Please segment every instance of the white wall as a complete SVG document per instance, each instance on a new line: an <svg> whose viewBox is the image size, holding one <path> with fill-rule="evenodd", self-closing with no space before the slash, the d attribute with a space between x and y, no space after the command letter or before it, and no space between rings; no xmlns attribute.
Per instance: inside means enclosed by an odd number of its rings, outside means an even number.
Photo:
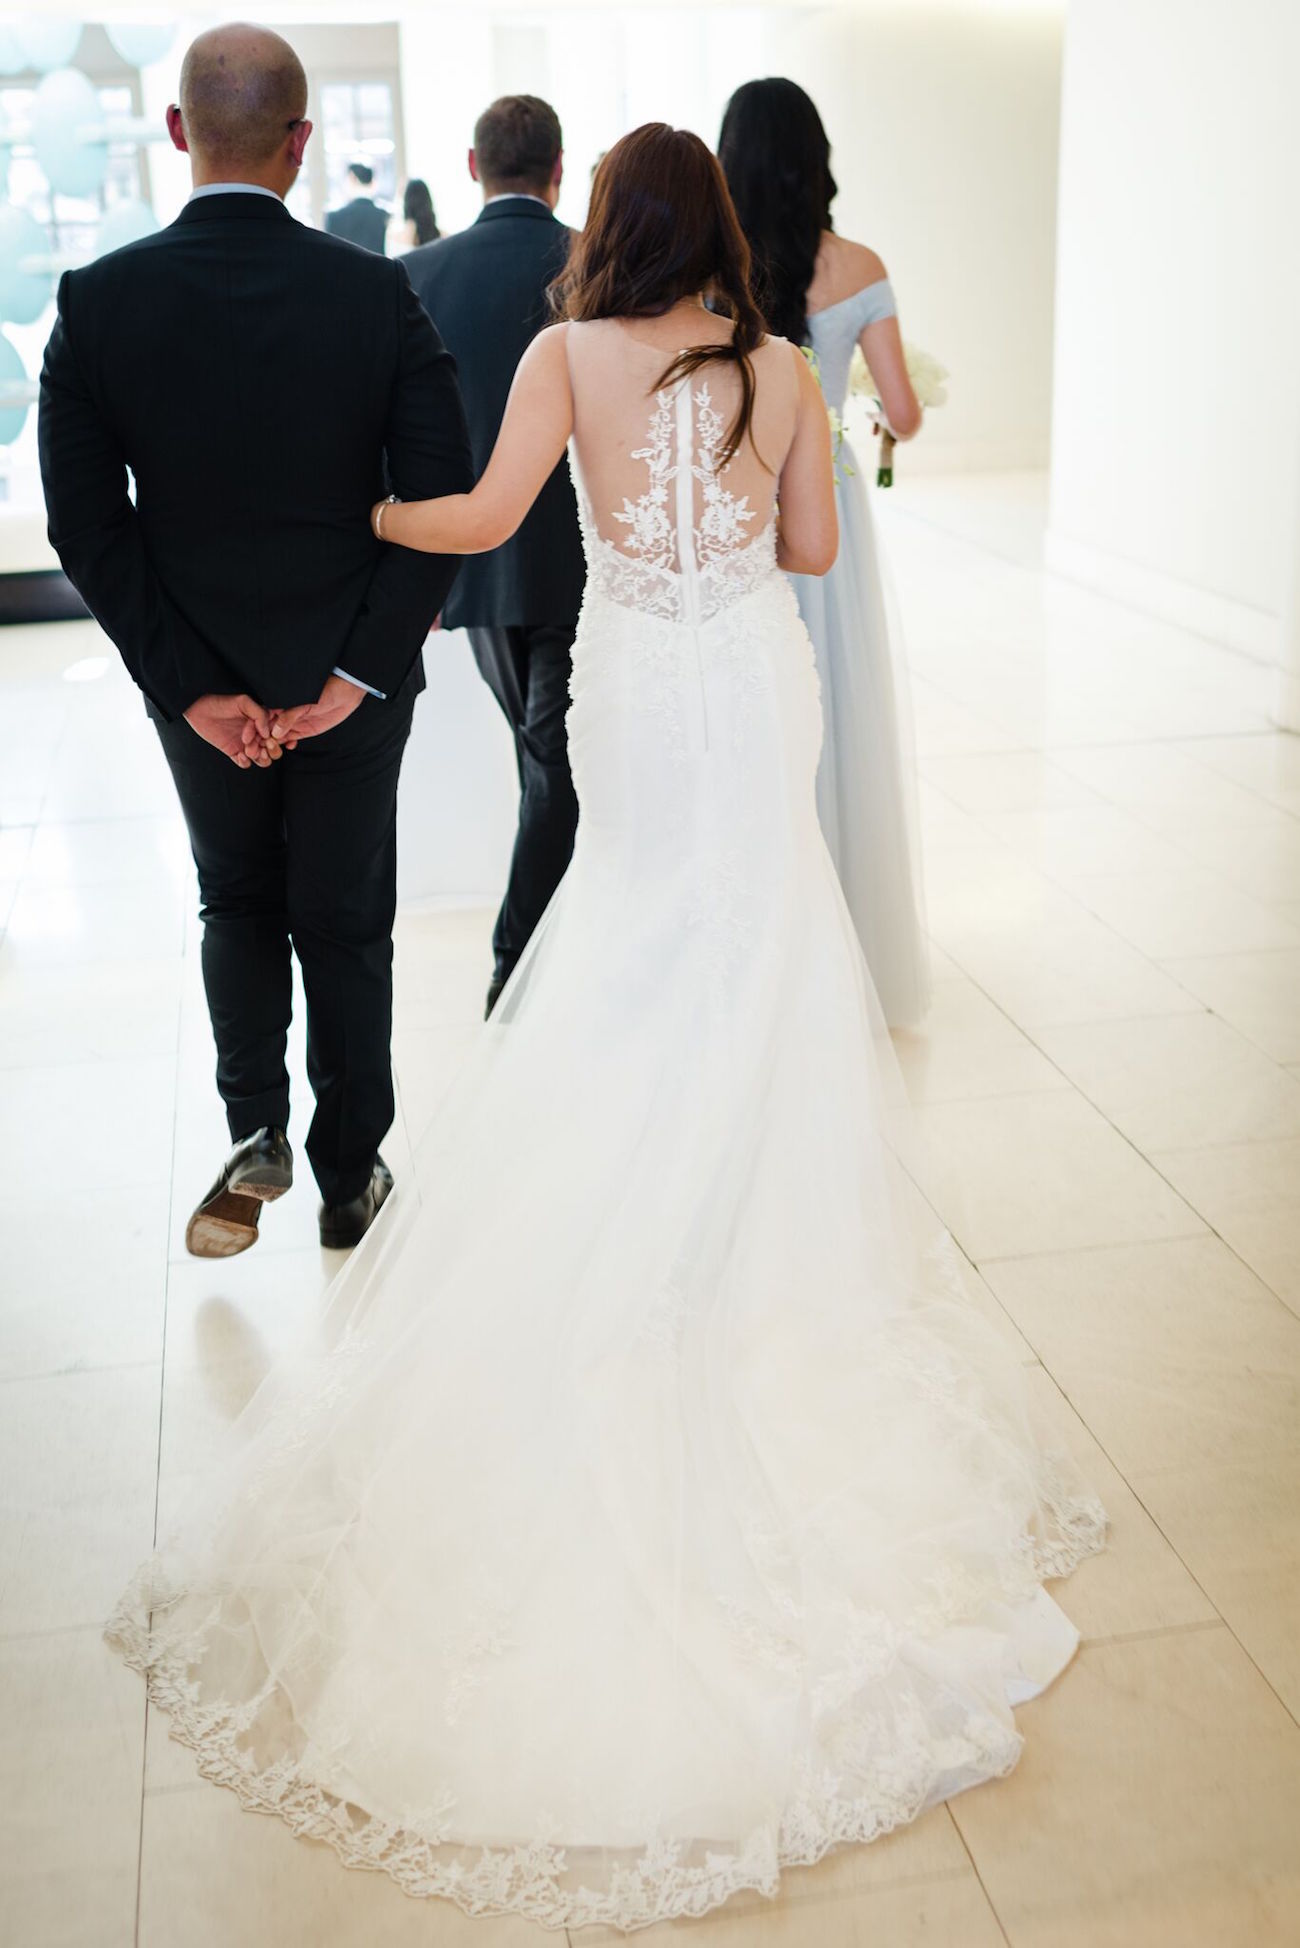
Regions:
<svg viewBox="0 0 1300 1948"><path fill-rule="evenodd" d="M1284 0L1072 0L1066 44L1058 250L1056 365L1049 561L1059 569L1250 653L1272 657L1297 524L1294 457L1300 421L1300 146L1294 96L1300 65L1300 6Z"/></svg>
<svg viewBox="0 0 1300 1948"><path fill-rule="evenodd" d="M769 19L762 72L787 73L814 94L830 134L837 182L836 228L880 250L896 286L905 336L936 355L951 371L949 404L931 416L921 439L899 459L908 470L1044 467L1048 460L1060 66L1064 1L865 0L857 7L824 8L804 22Z"/></svg>

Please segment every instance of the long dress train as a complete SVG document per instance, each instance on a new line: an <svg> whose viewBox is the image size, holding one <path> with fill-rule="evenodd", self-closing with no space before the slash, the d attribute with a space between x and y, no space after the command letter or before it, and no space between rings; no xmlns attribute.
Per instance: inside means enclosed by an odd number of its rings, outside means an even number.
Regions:
<svg viewBox="0 0 1300 1948"><path fill-rule="evenodd" d="M735 386L725 369L648 397L663 355L606 321L568 329L590 582L575 650L571 756L583 813L572 867L406 1182L338 1280L318 1332L262 1386L175 1533L132 1583L109 1630L207 1776L414 1894L446 1895L474 1913L521 1912L551 1927L642 1925L711 1908L742 1887L775 1892L781 1867L884 1832L942 1797L1009 1770L1021 1746L1010 1705L1044 1686L1072 1655L1076 1633L1039 1585L1099 1545L1105 1517L1051 1440L1030 1426L1018 1368L963 1297L953 1252L907 1176L904 1114L885 1030L815 814L820 718L812 649L774 555L771 480L745 451L722 475L712 466ZM793 350L772 340L757 353L759 451L782 452L793 420Z"/></svg>

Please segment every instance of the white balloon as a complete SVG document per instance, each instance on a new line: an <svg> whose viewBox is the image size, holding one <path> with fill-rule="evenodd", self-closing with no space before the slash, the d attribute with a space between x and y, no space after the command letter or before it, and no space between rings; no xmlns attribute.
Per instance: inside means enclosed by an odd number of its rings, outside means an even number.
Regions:
<svg viewBox="0 0 1300 1948"><path fill-rule="evenodd" d="M175 38L175 25L115 23L105 25L111 43L124 61L133 66L144 67L162 59L169 51Z"/></svg>
<svg viewBox="0 0 1300 1948"><path fill-rule="evenodd" d="M44 72L62 68L74 58L82 33L82 25L79 21L33 15L20 18L13 25L13 34L25 58L23 64Z"/></svg>
<svg viewBox="0 0 1300 1948"><path fill-rule="evenodd" d="M27 58L11 25L0 22L0 74L8 75L20 72L28 65Z"/></svg>
<svg viewBox="0 0 1300 1948"><path fill-rule="evenodd" d="M104 117L96 90L87 77L76 69L63 68L44 76L35 93L32 116L32 142L37 160L54 191L71 195L90 195L102 185L108 168L108 140L86 141L84 131L102 125Z"/></svg>
<svg viewBox="0 0 1300 1948"><path fill-rule="evenodd" d="M0 386L25 383L27 376L22 359L16 348L4 334L0 332ZM0 408L0 445L8 445L17 439L27 418L29 404Z"/></svg>
<svg viewBox="0 0 1300 1948"><path fill-rule="evenodd" d="M20 268L27 260L49 258L50 244L46 232L26 210L12 204L0 204L0 318L19 324L33 323L41 314L52 296L52 277L49 271L34 272Z"/></svg>
<svg viewBox="0 0 1300 1948"><path fill-rule="evenodd" d="M95 245L95 256L99 257L153 234L161 227L149 204L136 199L128 199L114 205L106 214L100 226Z"/></svg>

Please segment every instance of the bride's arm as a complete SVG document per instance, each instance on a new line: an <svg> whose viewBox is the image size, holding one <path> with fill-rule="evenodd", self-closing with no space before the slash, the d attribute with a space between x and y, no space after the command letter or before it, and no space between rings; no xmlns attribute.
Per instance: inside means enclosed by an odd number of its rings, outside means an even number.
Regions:
<svg viewBox="0 0 1300 1948"><path fill-rule="evenodd" d="M778 521L777 564L788 572L822 575L833 565L838 549L838 523L834 490L834 469L829 418L824 397L809 362L792 346L798 385L795 433L781 471L778 487Z"/></svg>
<svg viewBox="0 0 1300 1948"><path fill-rule="evenodd" d="M372 512L372 524L382 540L429 553L472 554L493 550L513 535L562 456L572 430L573 409L565 349L565 324L544 329L530 344L517 369L493 452L484 474L471 492L415 502L379 504Z"/></svg>

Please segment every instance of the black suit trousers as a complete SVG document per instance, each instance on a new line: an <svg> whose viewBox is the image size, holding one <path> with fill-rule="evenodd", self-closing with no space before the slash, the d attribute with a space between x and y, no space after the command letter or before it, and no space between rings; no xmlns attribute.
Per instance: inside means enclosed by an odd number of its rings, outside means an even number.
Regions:
<svg viewBox="0 0 1300 1948"><path fill-rule="evenodd" d="M291 944L301 965L306 1002L308 1073L316 1104L305 1147L324 1200L333 1205L355 1196L368 1184L377 1149L395 1116L390 1049L392 1009L392 930L396 899L396 797L401 760L411 724L416 685L409 681L390 702L367 699L341 725L287 753L269 768L243 772L194 733L184 719L156 725L185 816L198 873L203 927L202 968L217 1052L217 1080L234 1142L260 1127L289 1125L289 1089L285 1058L292 1003Z"/></svg>
<svg viewBox="0 0 1300 1948"><path fill-rule="evenodd" d="M515 742L521 794L518 825L507 888L493 934L496 979L503 980L512 972L566 870L572 854L578 811L568 760L566 724L575 625L537 624L470 628L468 632L478 668L509 722Z"/></svg>

